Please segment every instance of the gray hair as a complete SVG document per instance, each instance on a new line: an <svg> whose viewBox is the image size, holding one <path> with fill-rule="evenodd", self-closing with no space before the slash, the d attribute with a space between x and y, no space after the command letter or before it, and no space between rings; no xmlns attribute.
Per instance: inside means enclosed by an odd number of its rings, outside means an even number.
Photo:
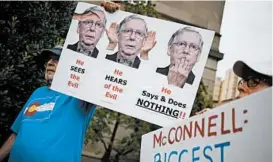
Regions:
<svg viewBox="0 0 273 162"><path fill-rule="evenodd" d="M98 12L102 12L104 16L104 18L103 23L105 27L107 22L106 16L103 10L101 10L98 6L94 6L89 8L88 8L81 14L86 14L90 12L93 13L97 14L95 13Z"/></svg>
<svg viewBox="0 0 273 162"><path fill-rule="evenodd" d="M140 17L136 15L131 15L126 17L120 22L120 23L117 28L117 33L119 33L122 29L125 23L126 23L131 20L139 20L143 21L143 22L145 26L145 33L144 33L146 37L148 32L147 22L146 24L145 20Z"/></svg>
<svg viewBox="0 0 273 162"><path fill-rule="evenodd" d="M190 27L183 27L185 28L181 28L174 33L171 37L168 43L168 47L169 46L173 44L175 39L179 34L183 34L185 32L193 32L199 35L200 39L200 43L199 45L200 51L202 51L203 45L204 44L203 39L201 35L198 31L195 30Z"/></svg>

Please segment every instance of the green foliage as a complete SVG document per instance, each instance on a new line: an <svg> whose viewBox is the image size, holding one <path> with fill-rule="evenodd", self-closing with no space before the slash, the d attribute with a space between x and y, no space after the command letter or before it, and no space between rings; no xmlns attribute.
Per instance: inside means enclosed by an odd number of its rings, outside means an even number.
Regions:
<svg viewBox="0 0 273 162"><path fill-rule="evenodd" d="M125 10L126 11L133 13L134 13L147 16L151 17L160 18L160 14L155 10L155 6L157 5L153 4L152 3L151 1L148 1L147 5L145 1L136 1L138 2L134 2L137 4L132 4L127 2L123 2Z"/></svg>
<svg viewBox="0 0 273 162"><path fill-rule="evenodd" d="M105 157L105 161L118 161L121 157L125 159L127 155L131 153L139 152L140 148L141 140L141 136L155 129L156 126L143 121L141 121L132 117L115 112L104 108L98 107L95 115L85 137L85 145L90 141L92 143L100 142L104 147L104 154L109 153L108 157ZM121 127L126 130L128 134L120 140L115 140L116 133L120 130ZM113 136L113 140L107 141L107 139L112 138ZM117 132L114 131L116 126Z"/></svg>
<svg viewBox="0 0 273 162"><path fill-rule="evenodd" d="M47 48L51 48L55 45L63 42L67 33L75 6L75 2L31 2L23 1L11 2L5 1L7 2L0 2L0 35L1 39L0 46L0 90L1 88L0 95L0 112L1 110L0 119L0 145L4 142L10 134L9 129L18 113L34 89L44 84L44 78L42 69L43 65L37 66L37 57L42 49Z"/></svg>
<svg viewBox="0 0 273 162"><path fill-rule="evenodd" d="M190 116L196 115L195 114L195 113L200 111L205 108L212 108L213 106L213 102L212 98L208 93L206 88L203 82L201 80L201 82L198 89L197 93Z"/></svg>

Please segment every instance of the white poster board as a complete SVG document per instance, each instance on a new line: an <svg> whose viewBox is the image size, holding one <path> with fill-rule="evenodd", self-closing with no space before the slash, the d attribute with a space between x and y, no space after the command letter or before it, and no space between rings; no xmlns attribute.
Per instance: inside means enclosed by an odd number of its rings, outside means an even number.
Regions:
<svg viewBox="0 0 273 162"><path fill-rule="evenodd" d="M137 67L132 67L116 62L117 58L113 59L115 56L124 51L119 43L113 50L107 50L109 42L107 35L104 31L96 46L98 51L96 57L91 57L83 54L77 51L71 50L80 41L78 24L78 20L72 19L71 24L58 65L51 88L55 90L75 97L113 110L152 123L163 126L169 125L178 120L182 120L189 117L209 53L214 35L213 31L192 27L189 29L194 31L187 41L182 43L178 41L178 37L175 37L170 49L168 43L172 35L178 30L189 26L149 17L138 15L136 16L143 19L146 24L147 30L156 32L156 45L149 51L148 60L141 58L139 53L137 53L138 64ZM187 81L183 88L169 84L168 80L168 76L170 61L170 55L174 56L173 52L168 52L171 48L174 52L174 47L188 50L187 56L193 56L191 51L198 52L198 57L196 57L196 62L188 76ZM124 19L133 14L122 11L118 11L112 14L105 12L104 9L99 7L106 15L107 22L105 28L107 31L112 23L119 23ZM87 9L95 5L79 2L74 13L82 13ZM138 48L136 43L127 43L131 41L121 40L119 36L119 42L123 42L128 50L131 51ZM125 33L126 24L119 30ZM194 46L193 38L198 40L197 46ZM135 31L134 37L140 34ZM134 27L139 25L130 25ZM71 49L67 48L71 45ZM180 56L177 51L176 54Z"/></svg>
<svg viewBox="0 0 273 162"><path fill-rule="evenodd" d="M197 161L208 162L257 162L261 161L268 162L272 162L272 88L269 88L258 93L224 105L216 108L205 114L193 117L189 119L176 124L171 127L166 127L142 136L141 153L141 162L193 162Z"/></svg>

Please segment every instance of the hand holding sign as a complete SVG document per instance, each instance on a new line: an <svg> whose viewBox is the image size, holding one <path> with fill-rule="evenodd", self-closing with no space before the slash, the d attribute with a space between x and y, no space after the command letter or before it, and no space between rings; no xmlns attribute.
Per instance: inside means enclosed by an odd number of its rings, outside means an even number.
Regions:
<svg viewBox="0 0 273 162"><path fill-rule="evenodd" d="M188 63L190 62L184 58L182 58L181 61L177 61L176 60L175 65L171 65L169 70L168 77L168 84L170 84L179 87L183 87L186 82L188 76L192 68L192 65Z"/></svg>
<svg viewBox="0 0 273 162"><path fill-rule="evenodd" d="M102 2L101 4L102 8L103 6L104 8L107 12L112 13L117 12L115 11L120 9L120 5L116 3L112 2Z"/></svg>
<svg viewBox="0 0 273 162"><path fill-rule="evenodd" d="M142 50L140 54L140 57L145 60L148 60L148 54L151 49L155 46L157 42L155 38L156 34L157 33L153 31L149 31L147 37L147 38L144 45L141 50Z"/></svg>
<svg viewBox="0 0 273 162"><path fill-rule="evenodd" d="M117 23L112 23L110 26L109 30L106 30L106 33L109 40L109 44L107 48L109 50L113 50L116 46L118 41L118 37L116 31L117 27Z"/></svg>

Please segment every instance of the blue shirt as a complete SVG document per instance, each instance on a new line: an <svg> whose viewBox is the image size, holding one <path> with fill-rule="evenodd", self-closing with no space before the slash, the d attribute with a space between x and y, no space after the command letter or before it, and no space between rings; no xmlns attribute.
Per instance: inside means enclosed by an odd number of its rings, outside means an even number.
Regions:
<svg viewBox="0 0 273 162"><path fill-rule="evenodd" d="M95 109L95 105L87 112L83 105L84 102L78 99L52 90L47 87L42 87L35 90L17 117L11 128L17 135L11 152L9 162L80 162L84 137L90 121L94 115Z"/></svg>

